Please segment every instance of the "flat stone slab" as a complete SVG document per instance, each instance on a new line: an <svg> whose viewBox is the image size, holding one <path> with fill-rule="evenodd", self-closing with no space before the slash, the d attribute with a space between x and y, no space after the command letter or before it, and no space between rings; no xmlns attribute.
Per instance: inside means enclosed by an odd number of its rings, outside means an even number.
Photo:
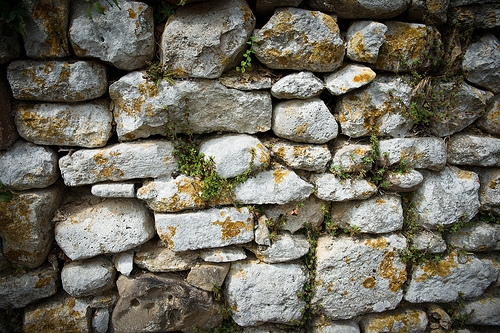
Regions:
<svg viewBox="0 0 500 333"><path fill-rule="evenodd" d="M381 23L373 21L356 21L351 23L347 31L346 39L347 41L347 51L346 56L353 61L369 63L376 63L379 54L379 50L385 39L385 33L388 27Z"/></svg>
<svg viewBox="0 0 500 333"><path fill-rule="evenodd" d="M330 173L324 173L322 174L312 175L311 180L315 185L317 197L323 200L330 201L338 201L357 200L368 199L377 192L377 186L371 182L364 179L347 179L343 180Z"/></svg>
<svg viewBox="0 0 500 333"><path fill-rule="evenodd" d="M344 94L350 91L361 87L368 84L376 77L376 73L370 68L366 66L355 64L348 64L332 74L325 76L325 87L331 94L336 96Z"/></svg>
<svg viewBox="0 0 500 333"><path fill-rule="evenodd" d="M243 260L247 258L245 250L239 246L231 245L226 247L207 249L200 251L200 256L204 261L211 262L230 262L234 261Z"/></svg>
<svg viewBox="0 0 500 333"><path fill-rule="evenodd" d="M406 172L400 173L392 172L384 179L388 185L383 188L389 191L402 192L412 192L418 189L421 185L423 181L423 175L419 172L413 169L411 169Z"/></svg>
<svg viewBox="0 0 500 333"><path fill-rule="evenodd" d="M219 209L215 208L201 211L185 213L171 214L156 213L155 217L157 233L169 249L177 252L181 251L220 247L229 245L246 243L252 241L254 236L253 231L253 216L246 207L242 208L234 208L230 207Z"/></svg>
<svg viewBox="0 0 500 333"><path fill-rule="evenodd" d="M284 164L293 169L298 169L303 170L320 172L325 170L327 164L331 159L331 154L327 146L328 145L321 145L297 143L285 141L281 141L273 144L270 148L272 155L280 159Z"/></svg>
<svg viewBox="0 0 500 333"><path fill-rule="evenodd" d="M92 194L99 197L110 198L134 198L136 193L135 188L135 183L102 183L100 184L96 184L92 186L91 191Z"/></svg>
<svg viewBox="0 0 500 333"><path fill-rule="evenodd" d="M456 165L467 165L487 167L500 167L500 139L495 138L464 134L455 134L450 139L448 143L448 151L447 162Z"/></svg>
<svg viewBox="0 0 500 333"><path fill-rule="evenodd" d="M305 236L301 234L292 235L284 233L278 235L271 245L267 247L250 246L246 247L255 254L257 258L263 262L272 264L273 263L277 263L286 262L298 259L306 255L310 249L310 245Z"/></svg>
<svg viewBox="0 0 500 333"><path fill-rule="evenodd" d="M183 271L188 270L195 266L197 261L198 256L197 252L193 251L175 252L168 248L164 242L156 239L152 239L141 246L140 250L135 253L134 258L134 264L141 268L145 269L151 272L160 272Z"/></svg>
<svg viewBox="0 0 500 333"><path fill-rule="evenodd" d="M283 77L273 84L271 90L271 94L275 97L281 99L306 99L317 96L324 90L324 85L323 81L310 72L302 71L303 72L289 74Z"/></svg>
<svg viewBox="0 0 500 333"><path fill-rule="evenodd" d="M500 326L500 319L498 315L500 308L500 294L498 290L494 291L485 293L482 295L470 300L465 301L463 307L459 310L459 314L469 314L469 323L475 325L483 325Z"/></svg>
<svg viewBox="0 0 500 333"><path fill-rule="evenodd" d="M360 326L365 333L377 333L385 331L390 331L394 328L405 332L418 333L423 333L426 329L428 324L428 320L426 312L418 309L403 309L390 311L380 314L370 314L362 318L360 322Z"/></svg>
<svg viewBox="0 0 500 333"><path fill-rule="evenodd" d="M500 236L496 227L491 224L478 221L476 223L462 228L456 232L446 234L445 237L446 243L453 247L462 249L466 251L477 252L492 250L495 250L497 240Z"/></svg>
<svg viewBox="0 0 500 333"><path fill-rule="evenodd" d="M64 266L61 272L61 280L63 289L70 295L73 297L80 297L84 296L97 295L114 287L115 283L116 271L114 266L109 260L102 258L94 258L89 260L77 261L73 261L65 265Z"/></svg>

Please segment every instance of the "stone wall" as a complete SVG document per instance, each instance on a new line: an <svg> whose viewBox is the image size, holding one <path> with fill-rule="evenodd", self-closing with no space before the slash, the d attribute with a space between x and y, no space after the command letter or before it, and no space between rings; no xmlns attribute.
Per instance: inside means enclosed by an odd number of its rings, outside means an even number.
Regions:
<svg viewBox="0 0 500 333"><path fill-rule="evenodd" d="M490 0L395 0L391 1L335 0L214 0L181 5L165 24L153 19L166 11L166 3L118 1L119 6L106 3L102 16L82 0L23 0L28 16L25 20L26 37L19 35L2 22L0 26L0 181L14 196L0 205L0 302L2 318L0 332L10 331L7 315L20 312L25 332L210 332L321 332L451 332L467 317L465 332L492 332L500 326L499 252L500 248L500 1ZM193 158L186 166L184 153L198 148L209 164ZM207 196L219 184L226 184L226 191ZM251 68L241 63L251 54Z"/></svg>

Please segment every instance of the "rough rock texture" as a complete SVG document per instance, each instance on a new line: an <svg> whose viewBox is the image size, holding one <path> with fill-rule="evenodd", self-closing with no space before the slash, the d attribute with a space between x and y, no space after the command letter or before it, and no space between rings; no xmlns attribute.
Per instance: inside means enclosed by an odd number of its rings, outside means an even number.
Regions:
<svg viewBox="0 0 500 333"><path fill-rule="evenodd" d="M490 284L497 279L499 270L498 265L489 259L479 259L471 254L465 254L466 258L461 258L455 251L438 262L425 262L415 267L414 268L408 287L405 293L405 300L412 303L435 302L450 302L454 301L459 297L459 293L462 293L464 298L475 297L481 295Z"/></svg>
<svg viewBox="0 0 500 333"><path fill-rule="evenodd" d="M316 279L318 283L311 304L322 304L322 312L333 319L348 319L367 312L380 312L390 309L394 309L399 303L403 296L402 286L406 279L406 266L400 259L397 251L406 247L406 241L404 237L393 234L389 234L378 238L366 237L355 238L344 236L334 238L330 236L322 236L318 239L316 254Z"/></svg>
<svg viewBox="0 0 500 333"><path fill-rule="evenodd" d="M245 251L242 247L232 245L227 247L207 249L200 251L200 256L204 261L211 262L230 262L234 261L243 260L247 258Z"/></svg>
<svg viewBox="0 0 500 333"><path fill-rule="evenodd" d="M166 246L164 242L155 238L142 245L139 251L136 252L134 256L134 263L141 268L146 269L151 272L163 272L187 270L195 266L198 257L197 253L192 251L176 252L173 251Z"/></svg>
<svg viewBox="0 0 500 333"><path fill-rule="evenodd" d="M0 273L0 307L5 308L8 304L14 308L20 308L25 306L38 300L52 296L57 292L57 288L59 277L58 272L49 267L43 267L35 270L23 273L12 272L14 271Z"/></svg>
<svg viewBox="0 0 500 333"><path fill-rule="evenodd" d="M211 138L204 141L199 145L199 152L205 155L205 159L213 157L215 164L215 169L221 177L232 178L237 176L245 172L252 166L256 168L269 164L270 160L268 149L262 144L258 138L245 134L228 134L223 136Z"/></svg>
<svg viewBox="0 0 500 333"><path fill-rule="evenodd" d="M500 92L500 69L496 65L500 60L500 42L494 35L486 35L479 40L478 42L474 43L467 48L462 65L467 80L473 83L492 91L496 93Z"/></svg>
<svg viewBox="0 0 500 333"><path fill-rule="evenodd" d="M384 189L389 191L402 192L411 192L417 190L421 185L423 181L423 175L419 172L411 168L408 172L398 173L393 172L388 174L388 176L384 179L388 185Z"/></svg>
<svg viewBox="0 0 500 333"><path fill-rule="evenodd" d="M295 169L320 172L325 170L326 165L331 159L331 154L327 146L328 145L317 145L296 143L284 141L280 141L273 144L270 148L273 157L276 157L289 167Z"/></svg>
<svg viewBox="0 0 500 333"><path fill-rule="evenodd" d="M429 25L438 25L446 23L448 19L447 14L448 8L451 0L412 0L408 9L407 13L407 17L410 21L415 22L422 22Z"/></svg>
<svg viewBox="0 0 500 333"><path fill-rule="evenodd" d="M418 251L425 251L429 253L442 253L447 249L447 245L442 236L440 232L425 230L425 229L416 233L413 238L413 244Z"/></svg>
<svg viewBox="0 0 500 333"><path fill-rule="evenodd" d="M95 311L92 317L92 326L93 332L98 333L104 333L108 332L108 330L110 315L109 310L104 308L100 308Z"/></svg>
<svg viewBox="0 0 500 333"><path fill-rule="evenodd" d="M361 87L371 82L376 76L376 74L373 70L366 66L354 64L348 64L337 71L329 75L325 76L325 86L328 91L333 95L341 95L346 93L350 91Z"/></svg>
<svg viewBox="0 0 500 333"><path fill-rule="evenodd" d="M116 275L116 271L113 265L109 260L102 258L94 258L89 260L79 261L74 261L64 266L61 272L61 280L63 289L72 297L79 297L100 294L105 291L111 289L114 285Z"/></svg>
<svg viewBox="0 0 500 333"><path fill-rule="evenodd" d="M254 236L253 231L253 216L246 207L242 208L230 208L219 209L215 208L201 211L175 214L165 214L155 213L156 229L158 234L168 248L174 251L182 251L207 248L221 247L229 245L246 243L252 241Z"/></svg>
<svg viewBox="0 0 500 333"><path fill-rule="evenodd" d="M113 258L113 262L117 271L122 274L126 276L129 276L133 269L134 260L134 252L132 251L125 251L127 252L123 252L116 254Z"/></svg>
<svg viewBox="0 0 500 333"><path fill-rule="evenodd" d="M151 140L149 141L117 144L111 145L101 149L85 149L79 150L70 155L66 155L59 160L59 165L65 184L69 186L77 186L111 180L112 181L119 181L137 178L157 178L161 176L169 176L178 169L177 162L173 155L174 146L171 142L163 140Z"/></svg>
<svg viewBox="0 0 500 333"><path fill-rule="evenodd" d="M330 173L322 173L324 174L313 175L311 180L315 185L317 197L323 200L330 201L337 201L356 200L367 199L377 192L377 186L374 184L364 179L349 179L343 180Z"/></svg>
<svg viewBox="0 0 500 333"><path fill-rule="evenodd" d="M211 292L214 290L214 286L221 287L230 268L230 263L202 263L191 268L191 269L185 281L190 284L206 291Z"/></svg>
<svg viewBox="0 0 500 333"><path fill-rule="evenodd" d="M336 105L336 111L339 115L339 121L342 129L342 133L351 137L355 138L368 135L372 133L381 136L403 137L410 130L413 125L412 121L404 117L398 110L398 106L393 98L391 102L391 94L397 99L406 104L409 100L409 96L412 88L400 78L397 76L381 74L377 76L371 83L364 88L345 95L340 98Z"/></svg>
<svg viewBox="0 0 500 333"><path fill-rule="evenodd" d="M112 198L134 198L136 193L135 192L135 183L103 183L101 184L96 184L92 186L91 191L92 194L99 197Z"/></svg>
<svg viewBox="0 0 500 333"><path fill-rule="evenodd" d="M292 320L301 320L305 302L299 299L296 293L302 291L307 278L306 270L303 264L292 263L268 264L254 260L246 260L233 263L226 279L223 291L233 314L233 319L239 326L254 326L265 322L288 323Z"/></svg>
<svg viewBox="0 0 500 333"><path fill-rule="evenodd" d="M176 77L217 78L227 69L240 60L242 52L246 49L248 40L255 26L255 18L246 1L240 0L231 0L227 1L217 0L215 2L201 3L191 6L178 8L175 14L167 21L162 37L161 45L162 49L162 64L167 67ZM178 50L184 50L180 54Z"/></svg>
<svg viewBox="0 0 500 333"><path fill-rule="evenodd" d="M455 134L450 139L448 146L447 162L456 165L469 165L487 167L493 166L500 167L500 139L490 137L486 137L464 134Z"/></svg>
<svg viewBox="0 0 500 333"><path fill-rule="evenodd" d="M499 16L500 12L500 4L493 1L487 1L491 3L470 6L466 6L451 8L449 12L449 22L461 30L474 29L497 29L500 25L500 20Z"/></svg>
<svg viewBox="0 0 500 333"><path fill-rule="evenodd" d="M182 331L189 330L196 325L200 328L212 328L218 325L223 318L217 311L217 307L213 302L211 294L190 285L171 275L146 273L146 274L129 277L120 276L117 282L118 290L120 297L113 311L111 323L112 329L116 332L131 333L149 331L149 332Z"/></svg>
<svg viewBox="0 0 500 333"><path fill-rule="evenodd" d="M90 4L86 1L80 0L72 3L71 21L69 31L71 44L76 56L98 58L120 69L131 70L142 68L145 62L152 60L155 51L153 13L153 8L142 2L130 1L119 1L119 7L111 3L106 3L106 10L105 15L98 14L95 10L91 10L92 19L86 14Z"/></svg>
<svg viewBox="0 0 500 333"><path fill-rule="evenodd" d="M478 297L464 302L463 307L459 311L460 314L469 314L469 318L468 323L478 325L489 325L500 326L500 319L498 315L500 312L500 294L497 290L492 292L488 292Z"/></svg>
<svg viewBox="0 0 500 333"><path fill-rule="evenodd" d="M90 61L52 61L30 60L19 60L11 63L8 67L8 78L14 97L20 100L34 100L52 102L77 102L94 99L102 96L107 91L108 85L106 67L101 63Z"/></svg>
<svg viewBox="0 0 500 333"><path fill-rule="evenodd" d="M488 106L484 115L476 121L476 125L480 128L486 131L491 134L500 135L500 94L496 94L492 102Z"/></svg>
<svg viewBox="0 0 500 333"><path fill-rule="evenodd" d="M14 266L34 268L41 265L45 260L52 245L54 235L53 233L54 227L51 220L61 201L61 196L62 188L56 184L47 188L15 193L9 202L0 202L0 237L2 238L3 254Z"/></svg>
<svg viewBox="0 0 500 333"><path fill-rule="evenodd" d="M273 81L276 79L275 75L279 77L280 75L258 63L254 63L251 67L247 67L243 73L235 69L225 72L219 78L219 82L228 88L236 89L245 91L260 90L266 90L271 89Z"/></svg>
<svg viewBox="0 0 500 333"><path fill-rule="evenodd" d="M14 58L18 57L21 51L21 35L5 21L1 21L0 24L0 64L4 64L9 62Z"/></svg>
<svg viewBox="0 0 500 333"><path fill-rule="evenodd" d="M323 317L319 317L319 319L314 320L310 332L313 333L361 333L359 326L355 320L330 320Z"/></svg>
<svg viewBox="0 0 500 333"><path fill-rule="evenodd" d="M500 169L494 168L475 168L474 170L479 176L480 182L481 184L479 190L479 199L481 204L480 211L492 212L500 216Z"/></svg>
<svg viewBox="0 0 500 333"><path fill-rule="evenodd" d="M428 322L426 312L421 310L413 309L402 309L388 312L381 314L371 314L366 316L361 319L360 326L363 330L364 333L395 332L422 333L426 330Z"/></svg>
<svg viewBox="0 0 500 333"><path fill-rule="evenodd" d="M298 142L314 143L319 144L329 141L337 136L338 132L338 126L333 116L324 102L320 99L316 97L304 100L290 100L277 103L273 108L273 121L272 128L274 133L281 138L287 139Z"/></svg>
<svg viewBox="0 0 500 333"><path fill-rule="evenodd" d="M142 244L154 236L154 225L152 217L146 207L141 203L131 199L105 199L95 204L84 202L78 205L71 203L61 208L55 230L55 238L59 246L71 260L88 258L102 254L123 252Z"/></svg>
<svg viewBox="0 0 500 333"><path fill-rule="evenodd" d="M260 261L271 264L274 263L278 263L290 261L301 258L308 253L310 249L310 245L305 236L301 234L293 235L282 233L284 234L279 234L270 246L261 248L249 246L248 249L253 252Z"/></svg>
<svg viewBox="0 0 500 333"><path fill-rule="evenodd" d="M278 8L268 22L261 29L254 31L255 41L255 55L257 59L269 68L280 69L308 70L314 72L328 72L334 70L342 65L345 49L344 42L340 36L340 32L335 19L327 14L291 7L286 8Z"/></svg>
<svg viewBox="0 0 500 333"><path fill-rule="evenodd" d="M26 9L27 17L24 22L24 28L27 36L23 36L26 55L32 58L55 58L69 56L68 37L68 19L70 4L70 0L23 0L22 3Z"/></svg>
<svg viewBox="0 0 500 333"><path fill-rule="evenodd" d="M234 200L243 204L285 204L292 201L300 201L306 199L313 192L313 186L302 179L294 172L280 167L274 170L260 172L255 177L251 178L240 184L234 189Z"/></svg>
<svg viewBox="0 0 500 333"><path fill-rule="evenodd" d="M396 231L401 229L403 225L403 210L401 204L401 199L399 196L386 195L382 196L378 196L362 201L352 201L336 202L332 204L331 214L332 222L337 226L343 229L346 228L350 230L356 229L362 233L386 233Z"/></svg>
<svg viewBox="0 0 500 333"><path fill-rule="evenodd" d="M117 133L120 140L130 140L157 134L163 134L167 131L169 122L174 125L174 132L185 132L188 128L186 117L190 120L189 131L199 133L223 131L253 134L268 131L271 127L272 108L270 92L264 91L253 91L247 92L234 89L228 89L216 80L190 80L176 81L175 86L165 80L161 81L157 87L143 77L144 72L131 72L118 80L109 87L110 96L115 104L114 115L117 126ZM188 108L189 115L185 114Z"/></svg>
<svg viewBox="0 0 500 333"><path fill-rule="evenodd" d="M429 229L436 229L438 225L447 226L460 221L468 222L475 216L478 211L480 205L478 196L479 180L477 174L459 169L453 166L449 166L438 172L433 172L422 170L424 178L423 184L415 193L412 200L415 204L415 213L419 215L417 219L417 224Z"/></svg>
<svg viewBox="0 0 500 333"><path fill-rule="evenodd" d="M411 1L410 0L382 1L372 2L374 1L358 0L309 0L308 4L311 8L328 12L333 12L341 18L358 19L368 18L377 19L385 19L397 16L405 11Z"/></svg>
<svg viewBox="0 0 500 333"><path fill-rule="evenodd" d="M101 147L105 145L112 134L112 124L113 118L112 114L109 110L109 102L105 100L95 100L95 101L73 104L52 103L48 104L20 104L17 108L15 114L15 122L21 136L27 140L37 144L71 146L79 146L89 148Z"/></svg>
<svg viewBox="0 0 500 333"><path fill-rule="evenodd" d="M324 90L324 82L310 72L303 71L298 73L293 73L283 77L273 84L271 90L271 94L275 97L281 99L306 99L317 96Z"/></svg>
<svg viewBox="0 0 500 333"><path fill-rule="evenodd" d="M31 143L19 140L7 150L0 152L0 170L2 170L0 177L1 183L6 186L15 190L25 190L33 188L42 188L50 186L56 181L59 176L59 172L57 164L57 153L48 147L37 146Z"/></svg>
<svg viewBox="0 0 500 333"><path fill-rule="evenodd" d="M0 149L4 149L8 147L16 141L19 136L14 123L14 119L11 113L12 107L12 96L7 79L6 78L6 74L4 70L0 68Z"/></svg>
<svg viewBox="0 0 500 333"><path fill-rule="evenodd" d="M384 161L390 165L398 164L404 160L407 165L411 163L413 168L420 169L428 169L436 171L442 170L446 166L447 152L444 140L434 137L421 137L417 138L398 138L383 140L381 140L379 146L380 156L378 162L380 164L384 163Z"/></svg>
<svg viewBox="0 0 500 333"><path fill-rule="evenodd" d="M379 54L379 50L385 39L385 32L387 31L387 27L381 23L373 21L354 21L348 28L346 37L347 43L347 57L354 61L370 63L376 63Z"/></svg>
<svg viewBox="0 0 500 333"><path fill-rule="evenodd" d="M349 172L354 171L368 170L372 168L372 162L365 163L364 161L365 157L370 157L371 147L370 145L362 144L352 144L346 143L344 144L339 144L336 150L332 160L331 169L335 171L345 171Z"/></svg>
<svg viewBox="0 0 500 333"><path fill-rule="evenodd" d="M445 235L445 240L450 246L460 248L467 251L477 252L481 251L494 250L497 242L497 239L500 235L497 235L497 230L494 225L478 221L470 226L462 228L456 232Z"/></svg>

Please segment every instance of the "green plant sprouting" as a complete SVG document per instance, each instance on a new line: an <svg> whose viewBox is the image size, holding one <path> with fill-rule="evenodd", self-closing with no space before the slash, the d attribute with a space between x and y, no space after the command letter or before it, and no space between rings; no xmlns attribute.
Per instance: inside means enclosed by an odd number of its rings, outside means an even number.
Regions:
<svg viewBox="0 0 500 333"><path fill-rule="evenodd" d="M148 65L148 69L146 69L145 74L143 78L154 83L155 86L158 87L161 81L164 80L168 81L170 84L174 85L176 84L175 80L171 77L173 73L169 71L169 69L159 62L153 63L149 61L146 61L146 65Z"/></svg>
<svg viewBox="0 0 500 333"><path fill-rule="evenodd" d="M10 191L4 186L2 182L0 182L0 201L3 202L8 202L12 199L13 195L11 191Z"/></svg>
<svg viewBox="0 0 500 333"><path fill-rule="evenodd" d="M240 62L240 66L236 67L236 71L240 71L243 73L248 69L246 68L251 67L251 56L254 52L255 54L254 46L256 45L255 42L256 37L252 36L249 41L245 42L249 45L243 56L244 58L245 59Z"/></svg>
<svg viewBox="0 0 500 333"><path fill-rule="evenodd" d="M156 7L154 11L154 20L155 24L159 24L165 22L168 18L174 14L179 7L186 5L186 0L181 0L178 5L176 5L172 4L167 1L160 1L158 5Z"/></svg>
<svg viewBox="0 0 500 333"><path fill-rule="evenodd" d="M471 317L474 312L474 308L470 313L460 313L464 306L464 302L465 300L463 292L459 292L458 297L456 301L452 303L440 304L444 311L450 316L451 320L451 328L455 333L459 330L464 329L470 321Z"/></svg>

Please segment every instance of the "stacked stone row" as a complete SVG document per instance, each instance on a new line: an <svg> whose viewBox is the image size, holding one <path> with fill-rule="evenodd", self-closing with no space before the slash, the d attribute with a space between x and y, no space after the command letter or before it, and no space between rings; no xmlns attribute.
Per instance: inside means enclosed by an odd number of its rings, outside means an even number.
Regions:
<svg viewBox="0 0 500 333"><path fill-rule="evenodd" d="M443 332L450 329L450 319L439 305L465 297L462 313L471 313L470 325L500 325L499 268L500 226L479 221L479 212L500 216L500 43L494 34L500 23L490 17L500 11L499 5L457 0L431 5L431 1L381 1L366 7L363 1L287 1L273 6L264 1L218 0L181 6L165 25L159 48L162 66L176 80L154 83L142 67L155 56L153 8L143 2L125 1L87 16L87 1L23 1L30 14L23 43L27 59L19 59L19 40L3 38L0 57L8 67L1 90L3 98L0 162L0 181L14 194L11 202L0 202L0 288L0 305L24 309L24 330L45 332L55 327L82 332L193 331L194 327L211 328L221 324L220 304L214 301L213 288L221 288L236 322L246 332L298 332L306 302L299 296L309 276L303 259L311 247L302 231L305 224L320 227L328 210L335 226L352 234L320 235L315 252L315 289L310 305L321 310L307 328L312 332L378 332L400 326L411 332ZM481 29L472 45L462 51L465 80L457 89L455 104L442 112L449 116L429 123L429 136L415 136L413 121L402 114L401 103L408 105L412 94L407 65L425 53L431 58L443 55L443 40L435 25L449 21L463 29ZM237 208L226 198L207 202L200 199L203 180L180 173L173 142L164 134L171 131L195 133L200 152L213 158L218 174L229 179L245 173L249 167L268 167L235 187L233 199L245 207ZM413 236L413 245L419 251L438 254L458 247L436 263L406 265L399 254L409 245L403 231L403 211L400 193L413 192L413 207L420 231ZM383 189L367 179L341 179L331 170L372 169L366 161L372 149L368 140L371 133L380 138L378 165L394 167L403 161L412 166L408 172L390 174ZM249 42L255 52L253 66L243 73L234 70ZM271 235L267 220L284 224L278 235ZM258 30L252 7L266 22ZM449 228L468 222L473 223L454 234ZM259 205L263 210L256 214L245 205ZM347 20L346 31L339 29L338 21ZM422 61L421 69L429 68L431 61ZM110 81L109 74L124 73Z"/></svg>

